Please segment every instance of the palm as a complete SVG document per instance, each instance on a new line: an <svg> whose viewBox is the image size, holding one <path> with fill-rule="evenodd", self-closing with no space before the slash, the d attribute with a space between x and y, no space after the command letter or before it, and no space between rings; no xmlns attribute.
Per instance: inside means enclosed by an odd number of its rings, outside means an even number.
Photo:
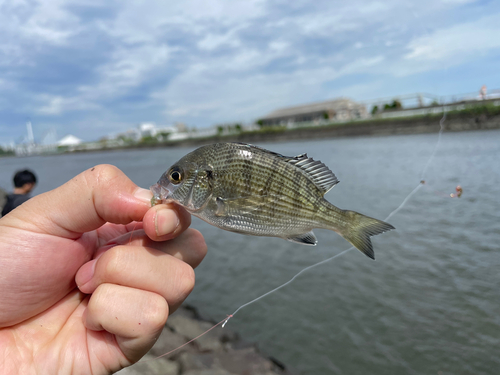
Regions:
<svg viewBox="0 0 500 375"><path fill-rule="evenodd" d="M86 233L76 240L53 236L47 241L47 235L27 232L22 235L30 245L18 259L19 277L11 288L4 288L8 293L0 304L14 301L19 308L2 317L3 322L19 322L11 328L0 331L0 342L7 346L20 341L30 332L36 330L37 334L31 336L30 343L23 352L18 352L19 358L33 358L33 366L40 369L46 369L40 373L58 373L57 369L50 366L60 365L62 359L71 368L80 369L82 373L106 373L117 370L131 363L123 355L112 334L105 331L90 331L84 326L82 317L90 297L78 291L74 280L77 270L86 262L99 253L99 249L110 241L124 237L135 227L142 227L142 223L134 223L127 226L122 225L106 224L95 231ZM9 244L9 233L3 237L3 244ZM29 286L21 292L16 285ZM54 351L54 344L61 349L58 353ZM4 254L13 248L0 249ZM137 235L130 234L135 238L134 243L137 243ZM38 288L30 288L34 282ZM20 235L15 233L15 239ZM59 361L54 361L55 356Z"/></svg>
<svg viewBox="0 0 500 375"><path fill-rule="evenodd" d="M151 197L147 190L140 189L120 171L112 166L97 166L82 173L61 187L33 198L0 219L0 336L0 369L2 374L109 374L137 361L150 349L161 332L169 313L182 303L194 286L194 268L200 263L206 252L206 246L200 233L189 228L190 215L179 208L162 205L151 207L149 201Z"/></svg>

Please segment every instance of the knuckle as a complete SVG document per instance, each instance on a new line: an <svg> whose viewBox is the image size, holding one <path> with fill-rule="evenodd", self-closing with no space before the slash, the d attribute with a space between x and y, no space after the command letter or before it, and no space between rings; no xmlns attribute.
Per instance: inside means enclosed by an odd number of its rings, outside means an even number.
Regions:
<svg viewBox="0 0 500 375"><path fill-rule="evenodd" d="M86 179L90 185L106 184L117 176L121 172L118 168L112 165L104 164L100 164L86 170L84 173Z"/></svg>
<svg viewBox="0 0 500 375"><path fill-rule="evenodd" d="M207 245L203 236L198 230L192 228L192 232L191 239L193 242L194 248L195 248L200 259L200 262L206 256L208 249Z"/></svg>
<svg viewBox="0 0 500 375"><path fill-rule="evenodd" d="M95 316L101 316L105 314L108 299L110 294L110 284L100 284L92 294L87 307L89 313Z"/></svg>
<svg viewBox="0 0 500 375"><path fill-rule="evenodd" d="M178 294L181 299L185 298L190 294L194 287L195 283L195 274L194 270L191 266L186 263L182 263L182 266L178 270Z"/></svg>
<svg viewBox="0 0 500 375"><path fill-rule="evenodd" d="M101 274L101 279L108 281L113 281L119 273L127 272L126 270L128 262L128 254L124 246L115 246L105 252L100 259L98 268Z"/></svg>
<svg viewBox="0 0 500 375"><path fill-rule="evenodd" d="M166 322L169 314L169 307L167 301L161 296L157 294L152 293L147 304L144 308L143 312L147 318L146 320L148 324L149 328L155 330L162 329Z"/></svg>

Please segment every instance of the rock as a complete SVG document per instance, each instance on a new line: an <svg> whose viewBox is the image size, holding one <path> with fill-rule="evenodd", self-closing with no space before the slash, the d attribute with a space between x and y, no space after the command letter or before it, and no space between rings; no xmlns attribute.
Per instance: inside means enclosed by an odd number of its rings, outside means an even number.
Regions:
<svg viewBox="0 0 500 375"><path fill-rule="evenodd" d="M186 374L196 370L210 370L226 372L233 374L258 375L271 375L286 374L281 366L277 365L272 361L263 357L254 346L243 350L234 350L203 353L184 353L179 356L178 360L180 364L182 375Z"/></svg>
<svg viewBox="0 0 500 375"><path fill-rule="evenodd" d="M194 343L191 343L180 348L183 345L189 340L185 336L180 334L176 332L171 331L168 327L165 327L157 341L149 353L157 357L165 354L173 350L176 350L165 358L171 359L175 359L182 353L188 351L197 351L196 347Z"/></svg>
<svg viewBox="0 0 500 375"><path fill-rule="evenodd" d="M256 345L240 340L239 336L226 328L216 327L206 334L179 349L178 348L193 338L198 336L213 327L215 323L201 319L197 310L193 307L189 308L182 307L169 317L166 325L158 341L146 356L138 363L119 372L120 375L137 375L141 374L158 375L291 375L284 365L278 361L261 354ZM166 357L155 359L158 357L174 349L178 349Z"/></svg>
<svg viewBox="0 0 500 375"><path fill-rule="evenodd" d="M161 358L157 359L153 356L148 354L139 361L139 362L116 373L120 375L141 375L145 374L152 375L180 375L180 364L176 362L169 360Z"/></svg>
<svg viewBox="0 0 500 375"><path fill-rule="evenodd" d="M210 369L207 369L203 370L191 370L187 372L183 373L183 375L236 375L238 374L233 374L228 372L224 370L216 370Z"/></svg>
<svg viewBox="0 0 500 375"><path fill-rule="evenodd" d="M210 369L213 367L214 359L212 353L183 353L178 359L182 372L184 373L188 371L195 370Z"/></svg>
<svg viewBox="0 0 500 375"><path fill-rule="evenodd" d="M201 335L209 329L213 327L213 324L208 322L199 321L187 318L181 315L172 315L167 321L167 326L175 332L183 336L189 340ZM199 349L201 351L216 351L222 349L222 344L219 338L221 335L221 327L216 327L211 331L197 339L194 343Z"/></svg>
<svg viewBox="0 0 500 375"><path fill-rule="evenodd" d="M246 348L248 349L234 350L227 352L214 353L214 362L213 367L223 369L232 373L238 374L253 375L274 374L283 373L281 369L276 366L273 362L265 358L254 348Z"/></svg>

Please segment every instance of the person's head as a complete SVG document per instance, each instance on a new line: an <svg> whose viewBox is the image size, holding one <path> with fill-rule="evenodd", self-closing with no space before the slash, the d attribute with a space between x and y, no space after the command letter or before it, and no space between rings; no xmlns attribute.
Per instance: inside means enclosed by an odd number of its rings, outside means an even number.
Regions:
<svg viewBox="0 0 500 375"><path fill-rule="evenodd" d="M13 179L15 190L18 190L22 194L28 194L35 187L37 180L35 174L29 170L23 170L16 172Z"/></svg>

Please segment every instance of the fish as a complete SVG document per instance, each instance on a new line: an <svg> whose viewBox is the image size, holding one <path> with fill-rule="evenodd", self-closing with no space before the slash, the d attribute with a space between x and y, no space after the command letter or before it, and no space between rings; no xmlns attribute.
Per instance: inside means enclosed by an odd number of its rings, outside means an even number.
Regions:
<svg viewBox="0 0 500 375"><path fill-rule="evenodd" d="M353 211L340 209L329 202L324 197L339 181L333 172L321 161L310 158L305 153L294 157L285 156L254 145L234 142L235 143L216 143L203 146L187 154L171 166L150 189L153 193L152 204L167 203L173 202L183 207L193 215L221 229L248 235L277 237L300 244L316 246L317 240L313 228L328 229L336 232L371 259L376 259L370 237L394 229L392 225L385 222Z"/></svg>

